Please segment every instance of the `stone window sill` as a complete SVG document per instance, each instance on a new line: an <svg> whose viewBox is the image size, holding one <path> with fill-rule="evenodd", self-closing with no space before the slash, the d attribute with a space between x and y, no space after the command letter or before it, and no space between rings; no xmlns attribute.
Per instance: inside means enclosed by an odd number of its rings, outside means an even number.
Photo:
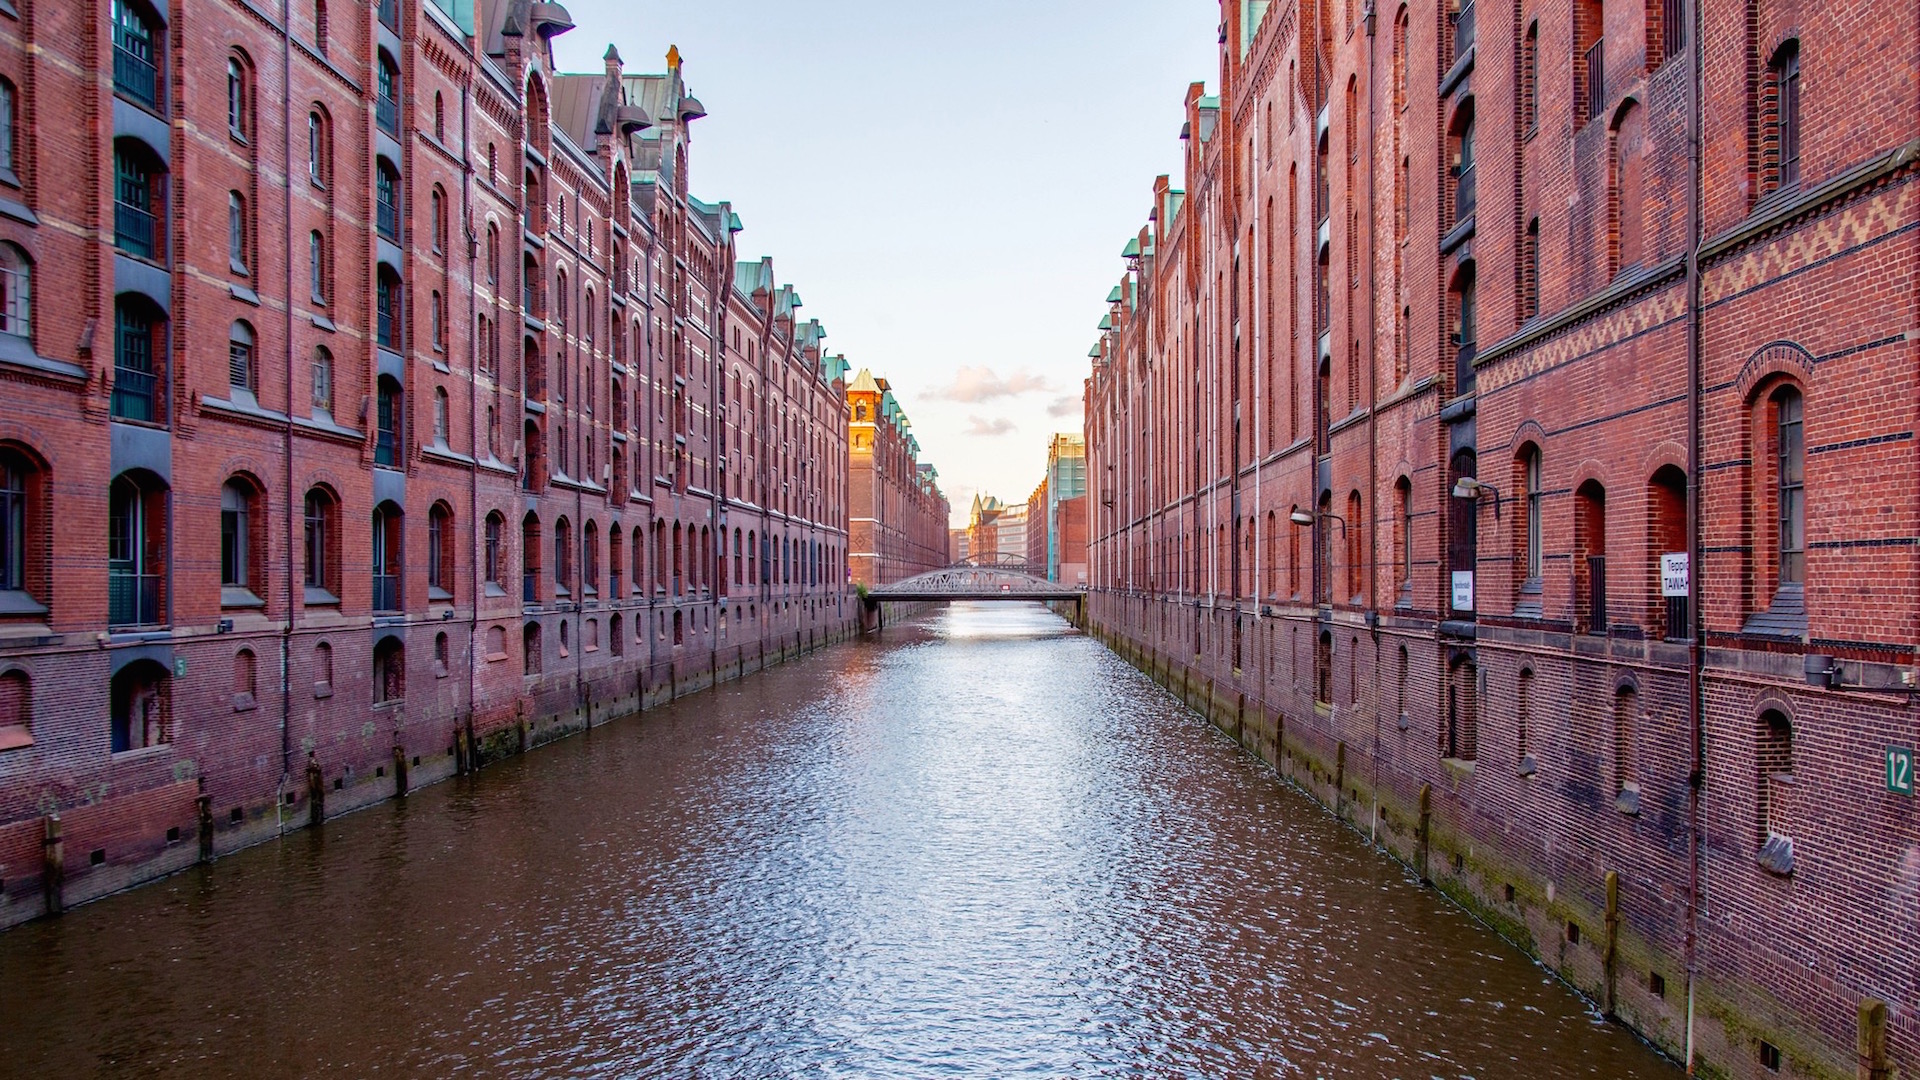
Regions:
<svg viewBox="0 0 1920 1080"><path fill-rule="evenodd" d="M29 730L23 726L0 727L0 752L33 746L33 739Z"/></svg>

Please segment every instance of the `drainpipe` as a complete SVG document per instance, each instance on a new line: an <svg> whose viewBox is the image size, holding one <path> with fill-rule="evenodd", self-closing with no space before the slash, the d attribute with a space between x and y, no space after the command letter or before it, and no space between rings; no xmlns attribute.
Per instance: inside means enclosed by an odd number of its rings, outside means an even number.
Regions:
<svg viewBox="0 0 1920 1080"><path fill-rule="evenodd" d="M1368 595L1376 677L1380 669L1379 610L1382 606L1378 575L1377 524L1379 518L1377 415L1380 400L1377 357L1377 134L1376 121L1377 83L1375 39L1376 11L1370 2L1363 15L1366 39L1367 81L1367 175L1368 236L1367 289L1369 326L1368 405L1368 500L1372 509L1373 534L1363 536L1367 554ZM1376 699L1373 710L1373 742L1371 758L1373 806L1370 842L1376 841L1379 812L1380 710Z"/></svg>
<svg viewBox="0 0 1920 1080"><path fill-rule="evenodd" d="M467 322L468 329L476 328L479 304L476 288L478 238L474 231L472 194L474 171L472 148L472 77L479 75L476 70L461 87L462 220L467 234L469 312ZM469 452L475 463L470 467L469 526L484 525L480 516L478 447L482 444L479 427L481 414L480 393L477 375L480 356L489 343L473 336L469 362ZM476 546L470 539L468 643L466 651L468 657L467 718L469 726L478 696L479 653L478 627L483 589L482 550L479 558L472 557ZM458 762L470 773L473 767L473 748L469 740ZM500 282L493 282L494 314L498 314L497 294ZM460 728L467 727L456 722L455 745L461 745ZM489 429L487 443L491 459L493 443ZM496 387L500 372L492 372ZM496 341L499 331L496 322L494 333Z"/></svg>
<svg viewBox="0 0 1920 1080"><path fill-rule="evenodd" d="M282 62L283 164L288 180L283 200L284 303L287 367L286 420L283 426L283 459L285 479L286 573L287 609L282 632L280 672L282 777L275 796L277 833L284 805L284 789L290 775L291 680L290 663L297 586L293 563L296 546L296 503L294 470L293 431L295 370L292 256L294 251L292 178L293 114L291 88L292 35L282 34L283 48ZM283 27L291 27L291 0L282 0L281 19Z"/></svg>
<svg viewBox="0 0 1920 1080"><path fill-rule="evenodd" d="M1687 1076L1695 1075L1695 1022L1699 969L1699 912L1702 888L1702 799L1705 781L1704 682L1701 510L1702 424L1701 288L1699 260L1703 225L1702 127L1703 123L1702 16L1698 2L1690 5L1689 47L1688 170L1686 300L1688 536L1689 702L1692 758L1689 779L1689 859L1685 946L1687 981L1685 1048Z"/></svg>

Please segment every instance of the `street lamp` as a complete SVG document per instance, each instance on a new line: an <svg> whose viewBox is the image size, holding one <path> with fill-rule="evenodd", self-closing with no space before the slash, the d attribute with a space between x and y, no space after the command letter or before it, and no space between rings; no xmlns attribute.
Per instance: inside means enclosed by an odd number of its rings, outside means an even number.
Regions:
<svg viewBox="0 0 1920 1080"><path fill-rule="evenodd" d="M1289 514L1289 519L1292 524L1299 527L1312 527L1318 519L1329 519L1339 522L1344 534L1347 524L1342 516L1326 511L1320 511L1316 513L1303 509L1297 508Z"/></svg>
<svg viewBox="0 0 1920 1080"><path fill-rule="evenodd" d="M1469 476L1460 478L1454 486L1451 493L1454 498L1461 499L1475 500L1488 494L1492 496L1496 521L1500 515L1501 495L1495 487Z"/></svg>

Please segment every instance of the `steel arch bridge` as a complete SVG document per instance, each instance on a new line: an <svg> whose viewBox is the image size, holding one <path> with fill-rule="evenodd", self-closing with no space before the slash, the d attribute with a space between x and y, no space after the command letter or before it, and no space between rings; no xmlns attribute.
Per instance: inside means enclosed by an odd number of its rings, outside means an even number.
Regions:
<svg viewBox="0 0 1920 1080"><path fill-rule="evenodd" d="M1085 597L1085 591L1047 580L1019 557L1003 553L978 557L870 590L868 596L871 601L942 601L965 600L998 601L1077 601Z"/></svg>

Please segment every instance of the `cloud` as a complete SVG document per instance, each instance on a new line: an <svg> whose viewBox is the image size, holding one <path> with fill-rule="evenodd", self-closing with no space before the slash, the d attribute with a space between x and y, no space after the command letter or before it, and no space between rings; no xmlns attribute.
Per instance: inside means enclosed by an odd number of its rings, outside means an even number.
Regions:
<svg viewBox="0 0 1920 1080"><path fill-rule="evenodd" d="M1081 414L1084 404L1082 399L1069 396L1064 396L1056 399L1048 408L1047 412L1050 417L1058 418Z"/></svg>
<svg viewBox="0 0 1920 1080"><path fill-rule="evenodd" d="M991 368L963 366L958 369L954 383L936 392L936 396L965 403L980 403L995 399L1051 390L1051 386L1043 376L1017 371L1008 378L1002 380Z"/></svg>
<svg viewBox="0 0 1920 1080"><path fill-rule="evenodd" d="M1010 420L1004 417L995 418L990 421L978 416L969 416L969 426L965 432L968 436L995 437L1005 435L1015 430L1016 425Z"/></svg>

